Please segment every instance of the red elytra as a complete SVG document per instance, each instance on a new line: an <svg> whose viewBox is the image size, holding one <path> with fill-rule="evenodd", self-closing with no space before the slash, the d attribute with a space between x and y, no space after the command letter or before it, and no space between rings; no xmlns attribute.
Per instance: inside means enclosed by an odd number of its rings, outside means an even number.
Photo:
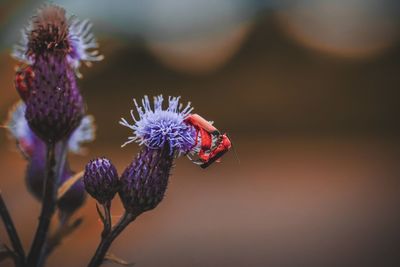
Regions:
<svg viewBox="0 0 400 267"><path fill-rule="evenodd" d="M193 114L188 116L185 120L186 123L192 126L196 129L196 135L194 147L198 146L198 137L200 136L201 143L200 150L198 154L200 161L200 165L202 168L206 168L216 161L218 161L232 146L230 139L228 138L226 134L222 134L210 123L199 115L197 114ZM217 137L217 141L213 149L212 147L212 136Z"/></svg>
<svg viewBox="0 0 400 267"><path fill-rule="evenodd" d="M33 80L35 76L35 75L31 67L27 66L27 67L17 70L15 77L15 86L18 92L23 100L26 101L29 96L30 90L32 86Z"/></svg>

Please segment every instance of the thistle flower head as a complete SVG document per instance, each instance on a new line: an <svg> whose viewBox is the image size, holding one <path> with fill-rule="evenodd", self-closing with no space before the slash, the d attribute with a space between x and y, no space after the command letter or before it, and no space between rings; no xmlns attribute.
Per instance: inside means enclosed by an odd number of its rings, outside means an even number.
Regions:
<svg viewBox="0 0 400 267"><path fill-rule="evenodd" d="M116 169L109 159L103 157L92 160L86 165L84 176L83 178L86 191L101 204L104 204L112 200L115 195L119 189L119 178Z"/></svg>
<svg viewBox="0 0 400 267"><path fill-rule="evenodd" d="M79 70L82 61L90 66L90 62L103 60L103 56L96 49L98 45L96 40L91 32L91 25L88 20L81 21L73 16L68 18L64 9L55 5L44 5L31 20L27 28L22 31L22 37L19 44L15 46L12 56L18 60L26 64L31 65L35 62L40 55L50 52L63 54L67 59L69 63L80 77Z"/></svg>
<svg viewBox="0 0 400 267"><path fill-rule="evenodd" d="M123 146L135 141L141 145L143 144L151 149L161 149L167 145L170 150L170 154L177 153L177 154L186 153L190 151L195 143L196 134L195 129L184 122L185 119L193 109L189 102L183 109L183 105L179 103L180 97L168 97L168 107L164 110L162 106L163 102L162 94L154 98L154 106L152 109L148 95L143 98L140 106L134 98L134 102L139 116L137 120L132 109L131 111L131 115L134 122L133 124L128 123L127 119L121 118L120 124L133 130L133 135L129 137L127 142L122 145Z"/></svg>
<svg viewBox="0 0 400 267"><path fill-rule="evenodd" d="M25 117L26 105L23 101L18 101L10 110L5 125L9 132L11 137L16 140L19 148L23 154L29 158L34 157L34 154L39 154L43 150L44 152L44 144L30 128ZM83 151L82 144L93 141L95 138L95 133L94 118L90 115L86 115L81 121L79 125L70 136L68 140L68 150L73 153L78 154Z"/></svg>
<svg viewBox="0 0 400 267"><path fill-rule="evenodd" d="M168 181L173 162L173 157L170 152L167 143L163 148L153 149L144 146L135 159L125 170L122 175L120 180L121 186L119 191L119 195L126 210L131 213L138 215L143 212L153 209L161 202L167 189Z"/></svg>
<svg viewBox="0 0 400 267"><path fill-rule="evenodd" d="M81 22L74 17L68 19L63 8L53 5L45 5L31 20L30 24L23 34L22 42L14 49L13 56L29 65L17 71L15 82L18 91L27 105L25 116L31 129L45 142L56 142L69 136L79 124L84 114L84 103L76 83L76 75L81 61L88 62L102 60L97 51L88 51L98 47L94 37L90 32L90 25L88 21Z"/></svg>

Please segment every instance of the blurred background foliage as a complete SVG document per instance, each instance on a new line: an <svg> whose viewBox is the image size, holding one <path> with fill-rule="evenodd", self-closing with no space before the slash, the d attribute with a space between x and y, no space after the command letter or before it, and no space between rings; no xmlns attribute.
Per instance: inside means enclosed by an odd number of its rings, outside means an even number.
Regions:
<svg viewBox="0 0 400 267"><path fill-rule="evenodd" d="M132 97L138 97L145 93L181 94L187 99L204 102L207 106L197 111L212 116L214 120L226 120L226 128L242 131L319 130L335 131L360 130L385 131L395 129L398 111L397 98L399 45L399 5L397 1L361 0L342 0L328 1L306 0L287 1L259 0L152 0L148 1L134 0L92 0L80 1L66 0L53 2L65 7L69 13L91 20L107 60L89 71L81 86L88 96L89 105L93 94L119 101L115 114L122 114ZM19 39L20 31L32 13L43 1L3 1L1 5L0 38L2 62L10 64L2 64L2 95L1 106L3 114L15 97L11 77L13 61L8 57L12 45ZM232 105L222 105L227 100Z"/></svg>
<svg viewBox="0 0 400 267"><path fill-rule="evenodd" d="M197 113L215 122L217 127L229 133L234 143L240 163L232 152L222 162L204 172L186 160L179 160L167 197L160 207L140 220L115 246L115 251L143 266L265 266L395 266L391 263L400 262L395 247L399 240L399 159L400 5L396 0L150 0L61 0L53 2L66 8L67 12L91 20L105 60L83 70L84 78L79 82L88 106L88 112L96 116L97 138L87 154L73 161L75 169L81 168L90 157L105 155L111 157L122 171L137 149L134 145L123 149L119 148L129 133L117 124L120 117L128 117L133 98L148 94L181 95L184 101L191 101ZM0 0L0 120L4 121L8 109L18 98L13 85L15 61L9 56L12 46L19 38L20 30L43 1ZM31 210L32 200L24 191L22 178L24 163L2 131L0 135L0 168L4 175L0 180L0 186L14 209L15 216L27 245L36 220L37 208ZM70 248L63 248L53 258L50 266L83 266L97 240L100 225L96 221L93 204L90 200L81 212L88 218L81 231L65 242ZM71 244L86 248L77 252ZM79 242L79 234L87 240Z"/></svg>

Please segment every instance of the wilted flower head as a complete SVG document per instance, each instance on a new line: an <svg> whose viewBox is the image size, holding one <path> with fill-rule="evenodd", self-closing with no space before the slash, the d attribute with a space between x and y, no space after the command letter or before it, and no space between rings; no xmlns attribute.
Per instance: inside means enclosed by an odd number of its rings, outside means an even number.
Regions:
<svg viewBox="0 0 400 267"><path fill-rule="evenodd" d="M83 179L86 191L101 204L104 204L112 200L115 195L119 189L119 179L117 171L113 164L108 159L103 157L92 160L86 165L85 171Z"/></svg>
<svg viewBox="0 0 400 267"><path fill-rule="evenodd" d="M22 38L19 44L15 46L12 56L22 62L29 65L33 65L37 58L45 53L52 52L57 52L65 55L69 63L76 71L79 75L78 69L81 64L81 61L89 65L93 61L101 61L103 58L96 49L98 46L97 41L91 31L92 26L88 20L81 21L73 16L67 18L65 10L59 6L51 5L44 5L32 19L26 29L22 30Z"/></svg>
<svg viewBox="0 0 400 267"><path fill-rule="evenodd" d="M196 134L195 129L184 122L185 119L193 109L189 102L183 109L183 105L179 103L180 97L168 97L168 107L164 110L162 106L163 102L162 94L154 98L154 106L152 109L148 96L145 96L142 100L142 105L140 106L134 98L134 102L139 116L137 120L132 109L131 111L131 115L134 122L133 124L128 123L126 119L121 118L120 124L133 130L133 136L129 137L127 142L123 144L123 146L135 141L141 145L143 144L152 149L161 149L167 145L168 145L171 155L175 152L179 154L189 152L195 143Z"/></svg>

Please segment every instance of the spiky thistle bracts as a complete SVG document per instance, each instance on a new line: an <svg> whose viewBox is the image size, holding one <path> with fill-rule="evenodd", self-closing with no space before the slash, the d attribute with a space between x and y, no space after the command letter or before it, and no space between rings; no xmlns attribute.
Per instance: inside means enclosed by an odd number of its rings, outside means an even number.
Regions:
<svg viewBox="0 0 400 267"><path fill-rule="evenodd" d="M10 135L17 143L20 150L28 159L34 156L33 154L44 145L44 144L30 128L25 117L26 105L23 101L18 101L10 110L7 118L4 124L9 131ZM82 119L78 127L72 132L67 141L67 145L68 151L77 154L81 154L84 150L82 144L92 142L95 138L95 133L96 129L93 115L85 115Z"/></svg>
<svg viewBox="0 0 400 267"><path fill-rule="evenodd" d="M163 148L153 149L144 146L137 156L121 175L119 195L124 206L127 211L137 215L141 213L155 208L162 200L166 191L171 170L173 163L173 158L167 143Z"/></svg>
<svg viewBox="0 0 400 267"><path fill-rule="evenodd" d="M134 98L135 107L139 116L137 120L133 110L131 110L131 115L134 122L132 125L125 119L121 117L120 124L129 128L133 131L133 135L129 137L127 142L126 142L121 146L124 146L132 142L136 142L149 148L154 149L160 149L167 145L168 145L171 154L175 153L178 155L184 153L188 153L193 147L195 143L196 133L194 128L186 124L184 120L190 114L193 109L189 103L184 107L180 102L179 104L180 97L168 97L168 105L166 109L163 109L163 96L161 95L154 97L154 107L152 107L148 96L144 96L141 102L141 107Z"/></svg>
<svg viewBox="0 0 400 267"><path fill-rule="evenodd" d="M22 44L14 50L14 57L29 65L21 68L17 71L15 82L17 90L27 105L25 116L31 129L46 143L55 143L69 136L79 124L84 114L84 103L76 82L75 74L81 61L100 60L101 58L96 51L88 52L88 49L96 48L97 44L93 36L90 32L90 25L88 21L80 22L74 17L67 19L65 10L55 5L45 5L31 20L30 24L22 40Z"/></svg>
<svg viewBox="0 0 400 267"><path fill-rule="evenodd" d="M84 115L84 103L81 95L76 83L76 79L72 70L68 65L65 58L59 55L46 54L41 56L35 63L33 68L35 73L35 77L29 90L29 95L26 100L27 107L25 116L31 129L41 138L46 142L57 142L65 138L75 130Z"/></svg>
<svg viewBox="0 0 400 267"><path fill-rule="evenodd" d="M73 16L67 17L65 10L59 6L51 5L44 5L31 20L26 28L22 30L22 36L20 42L14 48L12 56L24 64L33 65L39 55L50 52L60 53L64 55L70 65L80 77L79 68L82 62L90 66L90 62L99 61L103 59L98 50L98 44L91 30L92 25L88 20L80 21L77 17Z"/></svg>
<svg viewBox="0 0 400 267"><path fill-rule="evenodd" d="M115 195L118 191L120 186L118 174L116 169L109 159L103 157L92 160L86 165L84 174L83 179L86 191L101 204L105 204L113 199Z"/></svg>

